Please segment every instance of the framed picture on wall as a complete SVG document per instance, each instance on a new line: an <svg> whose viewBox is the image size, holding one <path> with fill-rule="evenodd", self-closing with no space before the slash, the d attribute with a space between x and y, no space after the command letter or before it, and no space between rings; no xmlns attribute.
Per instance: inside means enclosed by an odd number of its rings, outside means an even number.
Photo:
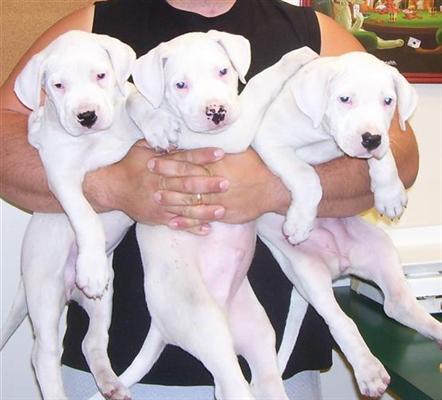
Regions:
<svg viewBox="0 0 442 400"><path fill-rule="evenodd" d="M349 31L362 43L366 50L399 70L412 83L442 83L442 0L285 0L291 3L302 6L309 6L331 17Z"/></svg>

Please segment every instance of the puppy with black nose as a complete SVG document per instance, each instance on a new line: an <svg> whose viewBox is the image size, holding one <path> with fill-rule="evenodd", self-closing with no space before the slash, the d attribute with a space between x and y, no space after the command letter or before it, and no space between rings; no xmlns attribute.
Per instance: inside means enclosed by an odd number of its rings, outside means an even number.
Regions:
<svg viewBox="0 0 442 400"><path fill-rule="evenodd" d="M378 227L368 223L358 216L343 218L317 218L317 207L322 195L321 183L313 166L344 155L367 160L371 185L377 210L391 218L400 216L407 201L405 189L398 175L396 165L389 146L389 128L396 109L402 131L417 105L417 97L414 89L398 71L368 53L354 52L337 57L324 57L315 59L299 70L288 82L267 111L253 143L254 147L272 171L279 176L292 194L292 201L286 217L270 213L261 217L258 222L258 234L267 245L294 286L283 339L278 355L282 372L293 349L308 303L312 305L327 323L334 338L352 366L362 394L377 398L384 392L390 380L387 371L370 351L352 320L342 311L333 294L332 280L347 274L352 274L375 282L385 295L384 308L386 315L442 344L442 325L419 304L406 282L399 256L389 236Z"/></svg>
<svg viewBox="0 0 442 400"><path fill-rule="evenodd" d="M129 398L129 393L112 370L107 354L108 332L111 317L113 271L111 265L111 253L134 221L118 210L97 215L83 194L82 183L86 173L121 160L140 135L126 111L126 102L129 90L126 82L136 55L129 46L111 37L78 31L70 31L60 36L40 52L32 57L17 78L14 90L22 103L32 110L28 123L28 140L38 151L46 173L49 187L62 206L64 213L54 214L34 213L27 228L22 247L22 280L11 311L2 330L1 349L28 313L32 322L35 338L32 356L32 362L44 399L65 400L60 364L59 322L65 303L75 301L85 309L90 318L88 331L82 344L85 357L100 390L107 397ZM43 102L41 98L42 90L46 94Z"/></svg>

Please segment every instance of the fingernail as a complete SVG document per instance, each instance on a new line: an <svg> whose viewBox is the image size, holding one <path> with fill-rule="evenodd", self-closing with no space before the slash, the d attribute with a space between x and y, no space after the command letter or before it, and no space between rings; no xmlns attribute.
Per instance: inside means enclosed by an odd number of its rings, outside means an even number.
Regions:
<svg viewBox="0 0 442 400"><path fill-rule="evenodd" d="M223 217L225 213L225 209L223 208L219 208L214 211L214 215L216 219L219 219Z"/></svg>
<svg viewBox="0 0 442 400"><path fill-rule="evenodd" d="M162 197L162 196L161 192L155 192L154 195L154 199L157 203L161 203Z"/></svg>
<svg viewBox="0 0 442 400"><path fill-rule="evenodd" d="M202 224L204 225L201 225L199 231L200 229L200 232L205 234L209 232L210 230L210 225L206 224Z"/></svg>
<svg viewBox="0 0 442 400"><path fill-rule="evenodd" d="M154 159L150 159L147 163L147 168L151 171L153 171L155 166L155 161Z"/></svg>
<svg viewBox="0 0 442 400"><path fill-rule="evenodd" d="M175 221L170 221L168 224L168 226L172 229L177 229L179 228L179 224Z"/></svg>
<svg viewBox="0 0 442 400"><path fill-rule="evenodd" d="M224 191L228 189L229 187L229 181L227 180L222 180L219 184L219 188Z"/></svg>
<svg viewBox="0 0 442 400"><path fill-rule="evenodd" d="M215 154L213 155L217 158L222 158L224 155L224 151L221 149L216 149L213 154Z"/></svg>

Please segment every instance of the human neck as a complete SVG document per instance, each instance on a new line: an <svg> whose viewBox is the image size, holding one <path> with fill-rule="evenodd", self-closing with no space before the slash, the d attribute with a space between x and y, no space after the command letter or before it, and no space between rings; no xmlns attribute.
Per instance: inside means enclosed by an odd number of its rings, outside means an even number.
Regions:
<svg viewBox="0 0 442 400"><path fill-rule="evenodd" d="M225 13L231 9L234 4L237 0L165 0L173 7L182 10L196 13L202 15L206 17L215 17Z"/></svg>

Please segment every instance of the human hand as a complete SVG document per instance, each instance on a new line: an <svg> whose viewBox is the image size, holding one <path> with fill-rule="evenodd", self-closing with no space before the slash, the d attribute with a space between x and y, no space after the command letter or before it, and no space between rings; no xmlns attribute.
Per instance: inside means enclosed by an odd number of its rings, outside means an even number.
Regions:
<svg viewBox="0 0 442 400"><path fill-rule="evenodd" d="M145 141L139 141L131 149L126 156L120 162L87 175L84 186L86 195L97 207L99 211L121 210L137 222L148 224L169 224L172 228L187 230L199 234L206 234L209 230L208 222L216 219L225 212L223 208L214 204L204 205L197 201L197 193L215 193L225 190L225 179L217 177L209 177L205 165L221 159L224 155L222 151L212 148L165 154L157 154L147 146ZM158 192L164 187L171 188L178 193L185 193L186 198L193 196L193 201L183 202L170 208L158 201ZM179 224L169 223L176 216L181 218Z"/></svg>
<svg viewBox="0 0 442 400"><path fill-rule="evenodd" d="M201 201L206 205L218 205L225 209L225 214L219 220L229 223L244 223L255 219L264 213L269 212L285 213L290 202L290 195L279 178L271 173L254 150L250 149L242 153L223 156L221 160L206 166L212 176L224 177L228 186L227 190L204 194ZM188 194L178 193L167 186L158 193L159 202L169 209L186 203L191 204L195 196ZM179 226L185 220L180 216L175 216L171 221Z"/></svg>

